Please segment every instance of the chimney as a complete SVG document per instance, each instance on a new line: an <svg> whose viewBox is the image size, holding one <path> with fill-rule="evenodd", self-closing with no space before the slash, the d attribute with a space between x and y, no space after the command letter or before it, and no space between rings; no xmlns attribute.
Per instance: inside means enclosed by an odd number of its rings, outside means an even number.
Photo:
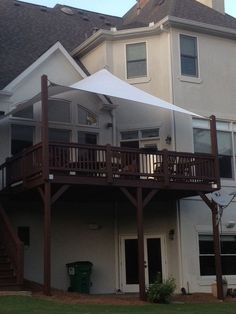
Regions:
<svg viewBox="0 0 236 314"><path fill-rule="evenodd" d="M225 5L224 0L196 0L199 2L219 12L223 14L225 14Z"/></svg>
<svg viewBox="0 0 236 314"><path fill-rule="evenodd" d="M138 4L138 6L141 10L149 1L150 0L137 0Z"/></svg>

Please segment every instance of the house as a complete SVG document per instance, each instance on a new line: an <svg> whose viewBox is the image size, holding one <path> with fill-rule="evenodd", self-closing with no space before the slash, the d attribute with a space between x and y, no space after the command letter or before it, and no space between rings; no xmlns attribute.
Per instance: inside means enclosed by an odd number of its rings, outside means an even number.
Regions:
<svg viewBox="0 0 236 314"><path fill-rule="evenodd" d="M142 299L147 286L155 280L157 273L164 279L174 276L179 292L182 287L191 292L209 292L215 279L212 220L217 223L214 209L212 217L210 208L212 204L205 195L219 189L221 184L229 193L235 190L235 139L236 113L234 108L236 71L235 58L236 19L224 13L223 0L141 0L121 18L86 11L59 5L51 9L11 0L0 0L1 50L0 109L5 117L0 124L1 170L1 226L7 226L3 245L11 244L17 247L12 254L17 271L22 260L20 244L16 236L10 236L12 228L24 242L24 274L18 275L18 280L24 279L43 284L46 293L50 293L50 286L65 290L70 286L65 264L79 260L93 262L91 293L137 292L140 288ZM49 96L48 111L41 111L41 104L36 96L40 91L41 76L46 74L50 83L47 91L46 76L42 81L43 103L47 103L47 94L54 86L70 86L105 68L122 80L148 93L199 115L198 117L146 105L141 102L131 103L124 99L98 93L71 90ZM236 219L233 201L221 217L222 270L231 288L235 287L236 228L234 223L228 224ZM35 103L7 117L15 105L33 98ZM214 119L208 119L213 113L217 119L218 158L214 133ZM47 147L47 136L50 143Z"/></svg>

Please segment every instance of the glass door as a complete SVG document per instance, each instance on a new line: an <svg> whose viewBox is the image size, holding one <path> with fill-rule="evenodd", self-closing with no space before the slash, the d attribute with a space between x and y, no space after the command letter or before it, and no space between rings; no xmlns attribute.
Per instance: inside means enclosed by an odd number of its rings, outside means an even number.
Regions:
<svg viewBox="0 0 236 314"><path fill-rule="evenodd" d="M121 243L122 267L121 271L122 289L125 292L139 292L138 266L138 244L137 237L133 236L121 236ZM158 279L163 280L163 256L162 252L163 248L163 239L159 236L151 236L145 235L144 239L145 275L145 283L147 287L151 284Z"/></svg>

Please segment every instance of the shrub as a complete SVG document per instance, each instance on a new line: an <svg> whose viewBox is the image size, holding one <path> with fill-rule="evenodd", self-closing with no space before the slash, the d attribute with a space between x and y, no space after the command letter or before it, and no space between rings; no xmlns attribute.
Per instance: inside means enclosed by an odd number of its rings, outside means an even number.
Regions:
<svg viewBox="0 0 236 314"><path fill-rule="evenodd" d="M175 281L174 278L170 278L165 281L161 282L160 281L160 280L155 281L149 288L147 292L147 296L148 300L149 301L153 303L170 303L170 299L176 287Z"/></svg>

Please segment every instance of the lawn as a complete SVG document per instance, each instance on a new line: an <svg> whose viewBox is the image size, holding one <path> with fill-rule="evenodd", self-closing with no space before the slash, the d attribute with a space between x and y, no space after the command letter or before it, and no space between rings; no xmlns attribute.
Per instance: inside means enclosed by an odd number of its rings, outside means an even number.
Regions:
<svg viewBox="0 0 236 314"><path fill-rule="evenodd" d="M48 301L30 297L0 297L0 314L147 314L173 314L177 313L196 314L225 314L229 313L236 314L236 304L231 303L213 304L182 304L160 305L119 305L115 306L109 305L73 305L57 303L54 301Z"/></svg>

